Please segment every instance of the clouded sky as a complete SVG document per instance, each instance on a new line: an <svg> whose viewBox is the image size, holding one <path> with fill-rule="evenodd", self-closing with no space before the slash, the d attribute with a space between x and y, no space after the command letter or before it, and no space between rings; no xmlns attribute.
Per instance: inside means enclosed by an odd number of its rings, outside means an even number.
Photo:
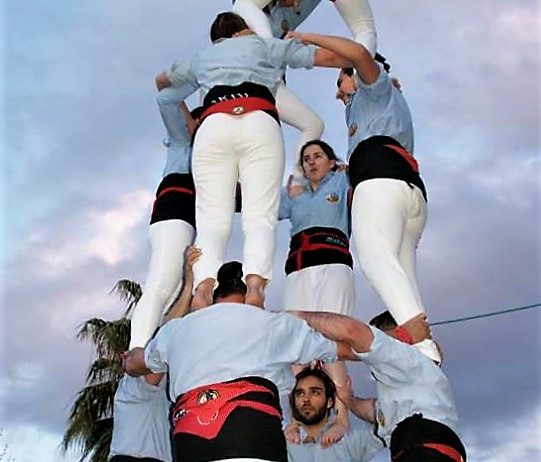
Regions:
<svg viewBox="0 0 541 462"><path fill-rule="evenodd" d="M149 254L147 240L150 206L164 163L163 130L155 102L154 75L208 43L208 28L216 12L229 8L228 0L81 0L73 3L54 0L5 0L2 13L3 67L2 195L5 206L2 234L2 277L0 396L0 449L5 443L16 462L62 461L57 452L68 411L91 359L91 347L75 340L76 327L90 317L118 318L125 308L108 292L117 280L126 277L143 282ZM541 301L540 186L540 7L536 0L419 1L411 2L372 0L379 36L379 48L392 64L392 73L399 77L413 114L416 131L416 153L429 194L429 221L418 251L419 278L424 301L432 321L436 321L529 304ZM472 462L529 461L541 459L541 413L538 334L541 323L538 308L514 314L434 328L445 350L445 370L452 383L462 422L461 430ZM324 138L343 154L347 143L342 106L333 99L336 76L334 70L289 71L288 84L325 119ZM324 1L300 30L346 35L347 30L330 2ZM288 224L280 224L275 276L267 305L280 308L284 276L282 270L288 243ZM382 308L382 304L357 272L357 317L366 320ZM374 391L363 366L353 366L357 390L365 395ZM229 255L239 259L241 234L237 223ZM285 129L289 151L296 145L293 130ZM64 460L77 460L74 453Z"/></svg>

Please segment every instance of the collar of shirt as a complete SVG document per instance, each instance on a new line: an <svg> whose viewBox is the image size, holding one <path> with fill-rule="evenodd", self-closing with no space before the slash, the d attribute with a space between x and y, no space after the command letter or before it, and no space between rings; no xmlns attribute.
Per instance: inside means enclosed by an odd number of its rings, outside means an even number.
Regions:
<svg viewBox="0 0 541 462"><path fill-rule="evenodd" d="M324 185L332 179L335 173L335 172L331 170L331 171L328 172L324 178L322 178L318 184L318 188L314 191L311 186L309 183L309 188L310 192L315 193L319 191L323 185Z"/></svg>
<svg viewBox="0 0 541 462"><path fill-rule="evenodd" d="M324 433L333 425L336 418L336 412L332 409L325 425L322 429L316 441L305 429L304 426L300 425L300 436L301 444L316 444L321 442L321 438Z"/></svg>

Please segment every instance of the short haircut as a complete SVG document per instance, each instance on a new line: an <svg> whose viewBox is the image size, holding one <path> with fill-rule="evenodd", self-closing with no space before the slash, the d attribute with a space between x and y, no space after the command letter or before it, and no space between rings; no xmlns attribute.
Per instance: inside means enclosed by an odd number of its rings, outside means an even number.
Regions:
<svg viewBox="0 0 541 462"><path fill-rule="evenodd" d="M373 326L383 331L393 329L397 327L397 323L389 311L384 311L371 319L369 322L369 325Z"/></svg>
<svg viewBox="0 0 541 462"><path fill-rule="evenodd" d="M215 302L217 298L222 297L222 298L233 294L240 294L245 295L247 291L247 287L242 278L243 274L242 265L239 261L232 261L223 264L218 271L217 278L218 285L213 294L213 301Z"/></svg>
<svg viewBox="0 0 541 462"><path fill-rule="evenodd" d="M240 16L231 12L222 12L217 15L210 29L210 38L213 43L220 39L227 38L231 38L236 33L249 28L244 19Z"/></svg>
<svg viewBox="0 0 541 462"><path fill-rule="evenodd" d="M299 381L305 378L310 377L315 377L321 381L324 385L325 391L325 396L327 400L330 399L332 403L332 407L334 407L336 400L336 387L333 381L327 373L323 369L319 368L313 368L309 366L299 372L295 377L295 384L289 396L289 400L290 408L293 409L295 408L295 392Z"/></svg>

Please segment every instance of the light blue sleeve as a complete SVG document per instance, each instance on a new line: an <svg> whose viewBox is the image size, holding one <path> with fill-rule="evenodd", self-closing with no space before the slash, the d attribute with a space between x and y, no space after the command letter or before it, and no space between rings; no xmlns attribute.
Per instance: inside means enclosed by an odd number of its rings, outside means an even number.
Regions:
<svg viewBox="0 0 541 462"><path fill-rule="evenodd" d="M415 348L397 340L387 335L378 329L370 326L371 329L374 334L374 338L370 351L363 353L356 353L360 360L368 364L377 372L382 376L386 377L389 383L398 382L409 384L415 382L422 373L423 369L423 361L431 361Z"/></svg>
<svg viewBox="0 0 541 462"><path fill-rule="evenodd" d="M390 98L393 90L393 84L389 75L384 69L382 65L378 64L380 71L378 78L375 82L371 84L367 84L363 82L360 78L358 79L359 87L366 95L372 99L376 99L381 102L381 104L385 106Z"/></svg>
<svg viewBox="0 0 541 462"><path fill-rule="evenodd" d="M168 366L166 358L167 347L169 335L169 329L168 329L173 321L172 321L161 328L153 339L149 341L144 350L144 356L146 367L155 373L164 373L168 371Z"/></svg>
<svg viewBox="0 0 541 462"><path fill-rule="evenodd" d="M310 328L306 322L286 313L284 313L277 317L278 324L274 329L280 329L281 334L279 342L283 342L282 349L288 350L290 357L288 361L292 363L308 364L315 359L319 359L324 362L337 362L337 346L336 342L329 340L319 333Z"/></svg>
<svg viewBox="0 0 541 462"><path fill-rule="evenodd" d="M292 200L287 193L287 188L283 187L281 191L279 208L278 215L278 220L290 219L291 215Z"/></svg>
<svg viewBox="0 0 541 462"><path fill-rule="evenodd" d="M382 441L374 435L374 430L372 425L367 422L356 420L351 423L350 431L347 434L349 448L353 461L358 462L369 462L377 452L384 447Z"/></svg>
<svg viewBox="0 0 541 462"><path fill-rule="evenodd" d="M303 68L310 69L314 66L316 47L313 45L305 45L300 42L301 41L295 40L265 39L269 47L271 54L271 59L275 66L279 68L284 68L288 66L292 68Z"/></svg>
<svg viewBox="0 0 541 462"><path fill-rule="evenodd" d="M171 87L181 87L183 91L179 96L183 100L192 94L199 88L199 84L195 76L191 70L190 60L185 60L180 62L176 61L172 64L170 69L166 73L166 75L171 82Z"/></svg>

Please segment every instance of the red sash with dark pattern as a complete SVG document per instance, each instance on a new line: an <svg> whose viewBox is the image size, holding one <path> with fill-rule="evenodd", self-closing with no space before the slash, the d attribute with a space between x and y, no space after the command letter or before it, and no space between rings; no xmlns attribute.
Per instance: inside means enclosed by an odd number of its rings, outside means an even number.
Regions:
<svg viewBox="0 0 541 462"><path fill-rule="evenodd" d="M174 430L174 434L185 433L208 439L215 439L230 414L239 407L250 408L266 414L281 418L281 411L274 406L263 402L257 399L257 393L274 397L275 393L269 388L263 385L253 383L248 379L240 379L236 381L225 382L202 386L191 390L180 396L174 408L172 417ZM250 394L250 398L245 398L246 394Z"/></svg>

